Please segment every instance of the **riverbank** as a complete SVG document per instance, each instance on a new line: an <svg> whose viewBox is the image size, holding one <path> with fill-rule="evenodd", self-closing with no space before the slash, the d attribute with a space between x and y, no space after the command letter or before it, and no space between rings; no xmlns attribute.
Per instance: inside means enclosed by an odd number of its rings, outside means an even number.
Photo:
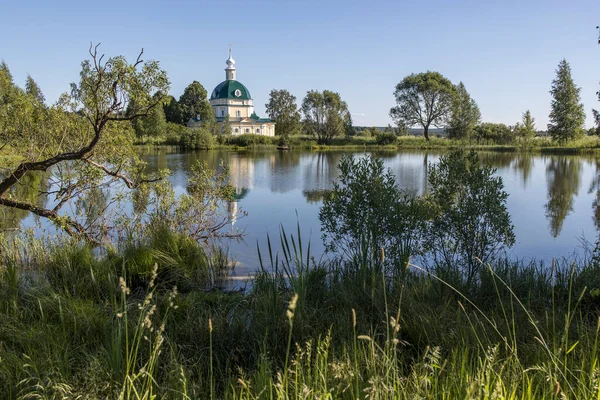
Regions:
<svg viewBox="0 0 600 400"><path fill-rule="evenodd" d="M393 143L385 143L378 142L377 138L369 137L334 138L328 145L319 144L312 136L291 136L287 142L291 150L316 150L320 151L335 150L386 150L390 151L413 150L441 150L472 149L482 151L511 152L528 152L536 154L588 154L600 151L600 137L594 136L589 136L564 144L560 144L547 137L539 137L529 140L525 140L512 144L496 144L492 142L480 142L433 137L428 141L422 136L405 136L397 137ZM210 141L206 141L196 150L225 149L229 150L252 149L267 149L276 150L280 145L280 138L251 135L243 135L238 137L218 138ZM180 146L177 141L162 139L137 139L136 146Z"/></svg>
<svg viewBox="0 0 600 400"><path fill-rule="evenodd" d="M315 263L296 237L296 251L271 257L263 248L264 266L256 276L252 290L246 293L223 292L212 284L218 275L213 256L202 257L200 248L164 231L160 240L141 241L101 256L82 244L65 242L42 248L31 242L3 249L0 276L0 395L4 399L41 397L52 398L149 398L153 395L162 398L440 398L595 398L600 394L598 366L599 356L600 265L595 260L547 265L499 260L480 274L476 284L467 286L460 280L442 280L440 273L429 274L416 265L409 265L401 276L385 276L375 264ZM189 260L203 260L189 267Z"/></svg>

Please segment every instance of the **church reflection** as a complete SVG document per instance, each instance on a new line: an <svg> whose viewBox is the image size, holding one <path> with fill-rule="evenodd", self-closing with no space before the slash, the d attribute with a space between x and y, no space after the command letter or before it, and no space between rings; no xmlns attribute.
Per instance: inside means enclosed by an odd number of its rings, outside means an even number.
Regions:
<svg viewBox="0 0 600 400"><path fill-rule="evenodd" d="M233 228L240 213L240 211L238 203L247 196L250 190L254 188L255 172L255 161L253 158L240 155L236 155L228 158L229 178L229 182L234 191L232 199L227 202L227 212Z"/></svg>

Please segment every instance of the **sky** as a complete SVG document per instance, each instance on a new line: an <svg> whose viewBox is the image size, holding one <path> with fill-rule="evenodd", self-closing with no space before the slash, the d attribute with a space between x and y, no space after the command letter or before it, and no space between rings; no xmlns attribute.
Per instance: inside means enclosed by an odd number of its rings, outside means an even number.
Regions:
<svg viewBox="0 0 600 400"><path fill-rule="evenodd" d="M178 98L188 84L197 79L209 92L225 78L225 63L231 43L239 81L246 85L253 97L257 113L263 117L271 89L286 89L296 96L299 104L308 90L327 90L337 91L348 104L355 126L385 126L393 122L388 115L395 102L393 94L395 85L412 72L438 71L455 83L462 81L480 107L483 121L510 124L518 123L524 111L530 109L539 130L546 129L551 100L549 92L558 63L564 58L570 63L575 83L581 87L581 99L585 107L587 128L593 126L591 108L600 108L596 93L600 88L600 48L596 26L600 24L600 1L503 0L357 1L312 0L292 1L131 1L111 2L0 0L0 58L8 64L16 83L23 87L27 74L34 77L50 104L78 78L81 61L87 58L90 42L101 43L100 49L106 56L123 55L133 62L143 47L145 59L156 59L167 72L171 83L170 94Z"/></svg>

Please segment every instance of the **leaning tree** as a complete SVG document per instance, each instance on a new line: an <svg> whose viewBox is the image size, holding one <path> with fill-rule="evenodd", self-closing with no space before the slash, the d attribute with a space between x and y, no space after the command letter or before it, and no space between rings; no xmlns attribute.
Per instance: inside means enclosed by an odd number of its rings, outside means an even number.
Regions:
<svg viewBox="0 0 600 400"><path fill-rule="evenodd" d="M133 146L134 133L130 121L147 115L156 107L162 107L162 93L168 93L169 82L165 71L161 70L157 61L142 61L143 49L132 64L121 56L105 59L96 45L89 48L90 59L83 62L79 82L71 84L70 92L61 95L58 101L50 107L40 103L42 98L36 91L22 90L15 84L7 66L3 63L0 69L0 203L5 211L17 210L24 211L49 220L70 235L97 244L103 242L109 230L123 224L123 219L85 218L77 207L100 193L110 193L109 200L99 202L100 208L95 214L117 213L122 209L116 205L123 199L120 189L134 189L146 193L148 184L159 180L161 174L150 176L145 173L145 166ZM198 171L197 185L203 187L202 196L211 193L216 194L211 199L201 198L197 201L186 201L176 205L167 180L163 180L156 195L152 196L154 216L162 212L163 219L175 224L173 216L183 216L189 221L205 221L201 216L216 210L215 201L225 194L220 188L226 186L223 179L210 175L205 171ZM202 229L188 222L186 227L200 235L224 225L220 223ZM47 184L20 190L31 181L30 177L41 175ZM215 191L207 190L217 186L221 187Z"/></svg>

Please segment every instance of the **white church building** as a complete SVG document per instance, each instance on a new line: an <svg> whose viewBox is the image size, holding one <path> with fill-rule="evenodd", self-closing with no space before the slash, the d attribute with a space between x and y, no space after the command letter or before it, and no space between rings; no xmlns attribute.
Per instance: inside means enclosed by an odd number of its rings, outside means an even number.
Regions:
<svg viewBox="0 0 600 400"><path fill-rule="evenodd" d="M211 105L218 124L223 124L227 119L231 128L231 134L235 136L247 134L263 135L268 136L275 136L275 122L268 118L261 118L254 112L253 100L248 89L240 82L236 78L236 74L235 61L232 57L230 48L229 57L226 61L227 67L225 68L226 76L226 80L217 85L211 94L209 101ZM188 122L188 127L192 127L201 122L197 119L193 119Z"/></svg>

